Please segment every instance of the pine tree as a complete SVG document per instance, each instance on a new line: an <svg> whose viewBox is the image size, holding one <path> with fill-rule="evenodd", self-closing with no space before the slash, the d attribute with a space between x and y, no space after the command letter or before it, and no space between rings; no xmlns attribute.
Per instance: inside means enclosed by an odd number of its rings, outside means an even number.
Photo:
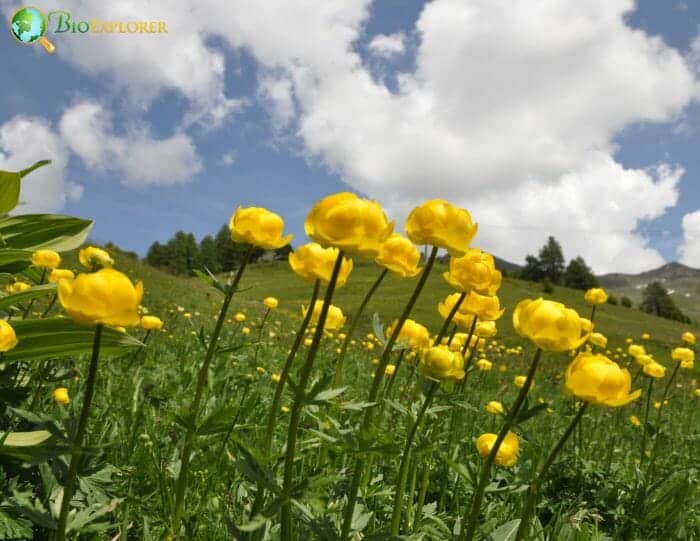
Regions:
<svg viewBox="0 0 700 541"><path fill-rule="evenodd" d="M552 283L557 284L561 283L565 265L562 249L560 245L553 236L550 236L546 245L541 248L538 259L540 267L545 278L548 278Z"/></svg>
<svg viewBox="0 0 700 541"><path fill-rule="evenodd" d="M660 282L651 282L645 289L640 309L646 312L662 317L686 323L690 323L690 318L681 312L676 306L666 289L662 286Z"/></svg>
<svg viewBox="0 0 700 541"><path fill-rule="evenodd" d="M598 286L599 284L592 271L588 266L582 257L578 256L570 261L564 272L564 276L563 277L565 286L573 289L586 290Z"/></svg>

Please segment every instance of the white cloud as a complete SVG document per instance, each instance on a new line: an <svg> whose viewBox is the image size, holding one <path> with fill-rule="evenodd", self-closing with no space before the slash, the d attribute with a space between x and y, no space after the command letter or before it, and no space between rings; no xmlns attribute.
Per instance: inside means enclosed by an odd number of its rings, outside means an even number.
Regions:
<svg viewBox="0 0 700 541"><path fill-rule="evenodd" d="M23 179L20 197L20 204L15 211L22 214L60 211L67 202L80 200L84 187L65 178L69 154L59 135L54 132L49 122L42 118L17 116L0 125L0 170L17 171L25 168L42 159L51 159L52 163L33 172Z"/></svg>
<svg viewBox="0 0 700 541"><path fill-rule="evenodd" d="M685 264L696 268L700 268L700 210L695 211L684 215L682 222L683 240L678 250L681 262Z"/></svg>
<svg viewBox="0 0 700 541"><path fill-rule="evenodd" d="M230 166L236 162L238 153L235 149L231 149L223 154L221 157L221 163L226 166Z"/></svg>
<svg viewBox="0 0 700 541"><path fill-rule="evenodd" d="M178 133L166 139L153 139L145 127L141 126L132 127L125 136L115 134L108 112L99 103L86 101L77 103L65 111L60 121L60 132L67 145L91 168L115 172L124 176L124 183L131 185L162 185L181 184L190 181L202 168L193 142L186 134Z"/></svg>
<svg viewBox="0 0 700 541"><path fill-rule="evenodd" d="M369 43L368 48L371 53L379 57L388 58L399 55L405 52L405 37L404 33L401 32L388 35L382 33L374 37Z"/></svg>

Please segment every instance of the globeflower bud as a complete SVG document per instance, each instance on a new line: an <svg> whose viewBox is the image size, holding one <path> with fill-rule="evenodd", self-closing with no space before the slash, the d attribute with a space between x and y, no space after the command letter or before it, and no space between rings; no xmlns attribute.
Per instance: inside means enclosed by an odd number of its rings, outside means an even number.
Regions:
<svg viewBox="0 0 700 541"><path fill-rule="evenodd" d="M141 327L146 330L159 330L163 328L163 323L161 319L155 316L149 315L145 315L141 317Z"/></svg>
<svg viewBox="0 0 700 541"><path fill-rule="evenodd" d="M14 328L6 321L0 318L0 353L6 352L12 349L17 345L18 341Z"/></svg>
<svg viewBox="0 0 700 541"><path fill-rule="evenodd" d="M592 404L616 407L622 406L638 398L641 393L641 389L631 393L631 379L629 371L621 368L614 362L604 355L581 352L569 365L565 374L565 389L571 394Z"/></svg>
<svg viewBox="0 0 700 541"><path fill-rule="evenodd" d="M231 217L229 224L232 241L246 243L269 250L280 248L287 245L293 239L293 235L282 236L284 227L284 221L280 216L264 208L256 207L239 207Z"/></svg>
<svg viewBox="0 0 700 541"><path fill-rule="evenodd" d="M464 362L460 354L452 351L446 346L442 345L438 345L425 349L422 354L420 362L421 373L427 377L438 380L448 380L446 379L460 380L464 378Z"/></svg>
<svg viewBox="0 0 700 541"><path fill-rule="evenodd" d="M589 337L589 342L592 344L602 348L606 347L608 340L604 335L600 333L594 332Z"/></svg>
<svg viewBox="0 0 700 541"><path fill-rule="evenodd" d="M72 270L64 269L54 268L49 275L48 280L51 283L57 283L59 280L64 279L72 280L75 276Z"/></svg>
<svg viewBox="0 0 700 541"><path fill-rule="evenodd" d="M608 296L604 289L600 288L591 288L585 292L584 297L585 302L591 305L597 305L604 304L608 300Z"/></svg>
<svg viewBox="0 0 700 541"><path fill-rule="evenodd" d="M692 345L696 343L696 336L691 332L689 331L685 331L687 332L682 333L681 337L682 341L688 344Z"/></svg>
<svg viewBox="0 0 700 541"><path fill-rule="evenodd" d="M85 268L91 271L98 270L101 268L110 268L114 265L114 261L108 252L102 249L93 246L89 246L79 251L79 260L81 265Z"/></svg>
<svg viewBox="0 0 700 541"><path fill-rule="evenodd" d="M444 200L436 199L427 201L412 210L407 220L406 231L410 240L419 245L430 245L446 249L453 256L459 257L465 254L478 229L477 225L473 223L470 213L465 209L459 208Z"/></svg>
<svg viewBox="0 0 700 541"><path fill-rule="evenodd" d="M663 378L665 375L665 367L655 361L647 362L643 367L643 373L648 376L657 379Z"/></svg>
<svg viewBox="0 0 700 541"><path fill-rule="evenodd" d="M677 347L672 350L671 357L674 360L683 363L692 363L695 359L695 355L694 351L688 348L682 347Z"/></svg>
<svg viewBox="0 0 700 541"><path fill-rule="evenodd" d="M495 460L495 464L504 467L512 467L517 463L519 450L519 440L516 434L509 431L503 440L496 454ZM488 457L497 439L497 435L492 433L485 433L477 438L476 445L479 455L483 458Z"/></svg>
<svg viewBox="0 0 700 541"><path fill-rule="evenodd" d="M57 404L63 405L67 405L70 403L70 399L68 389L64 387L58 387L53 391L52 396L54 400Z"/></svg>
<svg viewBox="0 0 700 541"><path fill-rule="evenodd" d="M263 301L264 306L266 306L269 310L273 310L277 308L279 303L278 299L274 297L266 297Z"/></svg>
<svg viewBox="0 0 700 541"><path fill-rule="evenodd" d="M485 410L489 413L496 414L501 414L505 411L503 406L501 402L497 401L490 401L486 406Z"/></svg>
<svg viewBox="0 0 700 541"><path fill-rule="evenodd" d="M346 318L340 308L331 304L328 310L324 330L338 330L345 324ZM318 323L324 302L322 300L318 300L314 303L310 324L314 325ZM308 309L304 306L302 306L302 314L305 318Z"/></svg>
<svg viewBox="0 0 700 541"><path fill-rule="evenodd" d="M46 269L53 269L58 268L61 262L61 258L59 254L52 250L37 250L32 255L32 265Z"/></svg>
<svg viewBox="0 0 700 541"><path fill-rule="evenodd" d="M481 371L491 371L492 369L492 363L486 359L479 359L476 364L477 368Z"/></svg>

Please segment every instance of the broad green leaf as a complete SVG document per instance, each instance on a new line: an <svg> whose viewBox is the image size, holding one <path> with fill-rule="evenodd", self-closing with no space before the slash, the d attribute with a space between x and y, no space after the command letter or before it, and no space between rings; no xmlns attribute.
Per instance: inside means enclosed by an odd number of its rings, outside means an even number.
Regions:
<svg viewBox="0 0 700 541"><path fill-rule="evenodd" d="M56 289L56 284L42 284L21 292L0 297L0 310L5 310L11 306L23 303L32 299L55 293Z"/></svg>
<svg viewBox="0 0 700 541"><path fill-rule="evenodd" d="M19 262L29 264L31 261L32 253L34 252L28 250L14 249L0 249L0 268L4 267L7 265Z"/></svg>
<svg viewBox="0 0 700 541"><path fill-rule="evenodd" d="M51 437L51 432L44 430L36 430L38 431L18 432L12 432L6 435L4 433L0 433L0 441L2 441L2 445L9 447L29 447L39 445Z"/></svg>
<svg viewBox="0 0 700 541"><path fill-rule="evenodd" d="M0 236L3 240L6 247L33 251L39 249L50 249L60 252L76 249L84 243L93 225L93 221L68 216L51 214L29 214L7 217L0 221Z"/></svg>
<svg viewBox="0 0 700 541"><path fill-rule="evenodd" d="M489 537L489 541L513 541L520 523L520 519L514 519L503 524L491 533Z"/></svg>
<svg viewBox="0 0 700 541"><path fill-rule="evenodd" d="M22 178L36 169L50 163L50 160L42 160L27 168L18 172L0 171L0 214L5 214L11 211L18 205L19 201L21 181Z"/></svg>
<svg viewBox="0 0 700 541"><path fill-rule="evenodd" d="M80 326L67 318L48 318L17 321L11 321L19 341L17 346L4 354L3 359L9 361L40 359L70 356L88 353L92 351L94 332L94 326ZM100 353L102 357L112 355L143 346L141 342L135 338L111 328L107 327L103 330L100 346Z"/></svg>

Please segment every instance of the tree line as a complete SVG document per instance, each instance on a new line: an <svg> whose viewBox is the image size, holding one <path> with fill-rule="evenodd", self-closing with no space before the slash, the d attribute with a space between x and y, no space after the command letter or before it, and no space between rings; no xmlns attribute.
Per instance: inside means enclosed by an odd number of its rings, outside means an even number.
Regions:
<svg viewBox="0 0 700 541"><path fill-rule="evenodd" d="M551 293L553 285L561 285L574 289L585 290L595 287L599 287L599 283L592 271L581 256L577 256L566 265L561 245L554 237L550 236L545 244L540 250L537 257L532 255L527 255L525 266L518 272L518 277L522 279L542 283L545 291ZM668 292L659 281L648 284L643 293L643 297L638 309L645 312L669 319L687 323L692 321L675 304ZM633 303L627 296L620 296L619 304L628 307L632 307ZM614 295L609 295L608 302L612 304L618 304L618 300Z"/></svg>
<svg viewBox="0 0 700 541"><path fill-rule="evenodd" d="M178 231L165 243L155 242L149 247L146 257L146 262L150 265L175 275L190 275L195 270L207 269L214 273L227 272L235 269L239 266L249 249L248 245L232 241L228 225L223 225L215 236L207 235L198 242L192 233ZM286 258L292 248L288 245L282 248L269 252L260 248L254 248L251 257L250 262L256 262L264 258L277 259Z"/></svg>

